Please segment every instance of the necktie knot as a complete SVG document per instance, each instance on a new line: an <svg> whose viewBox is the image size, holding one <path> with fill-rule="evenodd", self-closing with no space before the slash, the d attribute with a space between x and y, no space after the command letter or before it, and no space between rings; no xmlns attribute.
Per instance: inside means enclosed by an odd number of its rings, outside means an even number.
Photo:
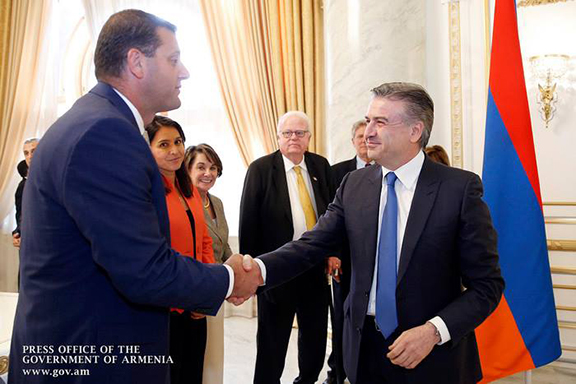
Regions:
<svg viewBox="0 0 576 384"><path fill-rule="evenodd" d="M387 185L393 188L394 188L394 184L397 179L397 177L394 172L390 172L385 175Z"/></svg>
<svg viewBox="0 0 576 384"><path fill-rule="evenodd" d="M297 165L293 167L294 170L298 176L301 176L302 172L301 174L301 167L298 165Z"/></svg>

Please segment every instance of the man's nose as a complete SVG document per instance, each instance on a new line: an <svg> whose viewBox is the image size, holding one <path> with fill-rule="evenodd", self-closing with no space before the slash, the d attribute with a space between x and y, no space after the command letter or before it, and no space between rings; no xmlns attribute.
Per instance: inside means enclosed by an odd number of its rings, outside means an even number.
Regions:
<svg viewBox="0 0 576 384"><path fill-rule="evenodd" d="M180 79L184 80L189 78L190 77L190 73L189 72L183 63L181 63Z"/></svg>

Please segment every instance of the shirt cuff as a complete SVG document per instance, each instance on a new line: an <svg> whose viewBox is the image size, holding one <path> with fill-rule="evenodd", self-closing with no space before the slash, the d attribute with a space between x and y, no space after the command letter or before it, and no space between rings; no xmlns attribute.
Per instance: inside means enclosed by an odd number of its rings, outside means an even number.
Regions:
<svg viewBox="0 0 576 384"><path fill-rule="evenodd" d="M265 285L266 283L266 279L267 273L266 268L262 260L261 260L257 258L253 260L259 265L261 273L263 280L263 284L261 285Z"/></svg>
<svg viewBox="0 0 576 384"><path fill-rule="evenodd" d="M437 343L437 345L441 345L451 340L451 337L448 329L444 321L439 316L435 316L435 317L428 321L431 323L435 326L438 331L440 335L440 342Z"/></svg>
<svg viewBox="0 0 576 384"><path fill-rule="evenodd" d="M225 299L228 299L231 295L233 290L235 278L234 280L234 273L233 269L229 266L225 264L222 265L228 270L229 276L229 286Z"/></svg>

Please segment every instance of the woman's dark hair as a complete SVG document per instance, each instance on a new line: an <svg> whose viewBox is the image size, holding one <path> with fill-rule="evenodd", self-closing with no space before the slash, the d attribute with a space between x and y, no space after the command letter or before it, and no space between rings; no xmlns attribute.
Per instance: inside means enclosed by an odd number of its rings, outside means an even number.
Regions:
<svg viewBox="0 0 576 384"><path fill-rule="evenodd" d="M222 175L223 167L222 163L218 155L214 149L208 144L203 143L198 145L187 148L184 163L188 172L191 168L197 155L200 154L204 154L208 160L212 162L216 166L217 170L217 176L219 177Z"/></svg>
<svg viewBox="0 0 576 384"><path fill-rule="evenodd" d="M167 117L156 115L151 123L146 126L146 130L148 134L150 143L151 143L159 130L163 127L175 128L181 137L184 144L186 139L182 127L175 121ZM186 162L183 161L179 169L175 171L176 177L176 181L180 190L185 197L190 198L192 195L192 185L190 177L187 171ZM170 193L170 189L166 187L166 193Z"/></svg>

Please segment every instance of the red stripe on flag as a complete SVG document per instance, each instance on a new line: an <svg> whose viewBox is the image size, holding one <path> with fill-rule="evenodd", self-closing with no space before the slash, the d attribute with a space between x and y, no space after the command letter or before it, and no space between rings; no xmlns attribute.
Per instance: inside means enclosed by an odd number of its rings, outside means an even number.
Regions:
<svg viewBox="0 0 576 384"><path fill-rule="evenodd" d="M489 84L496 105L529 180L541 206L542 204L533 140L529 108L525 85L525 81L518 33L515 2L511 0L498 0L496 3Z"/></svg>
<svg viewBox="0 0 576 384"><path fill-rule="evenodd" d="M497 308L486 321L476 328L477 341L482 369L483 379L480 383L487 383L512 374L518 372L533 369L535 366L528 350L525 344L506 300L505 296L503 296Z"/></svg>

